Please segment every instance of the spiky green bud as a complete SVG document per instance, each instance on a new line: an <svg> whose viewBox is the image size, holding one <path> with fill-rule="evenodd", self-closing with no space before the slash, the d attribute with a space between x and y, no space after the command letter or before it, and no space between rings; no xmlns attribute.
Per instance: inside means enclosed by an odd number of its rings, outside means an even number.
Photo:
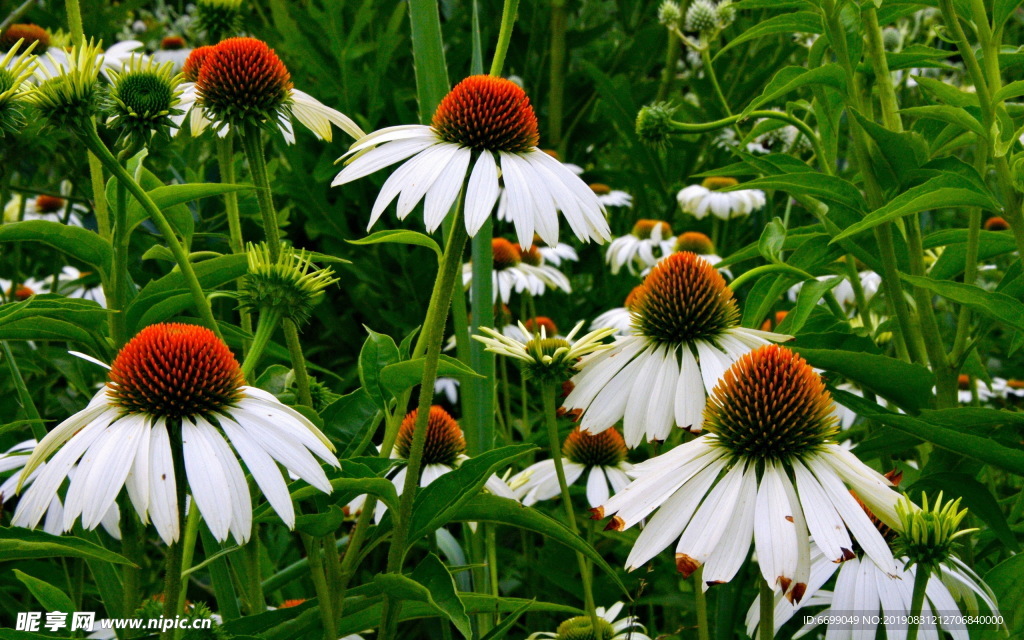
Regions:
<svg viewBox="0 0 1024 640"><path fill-rule="evenodd" d="M678 27L683 17L683 13L679 4L672 0L664 0L658 10L658 19L661 24L667 27Z"/></svg>
<svg viewBox="0 0 1024 640"><path fill-rule="evenodd" d="M934 568L954 554L957 539L978 529L959 529L967 513L967 509L959 510L960 498L943 503L942 491L930 505L927 494L922 493L920 508L906 495L896 504L895 509L900 521L900 534L894 543L895 551L898 556L906 556L909 560L908 567L919 563L927 568Z"/></svg>
<svg viewBox="0 0 1024 640"><path fill-rule="evenodd" d="M556 640L594 640L597 636L593 627L593 622L590 616L578 616L564 621L558 627L556 633ZM602 638L610 638L614 636L615 632L611 624L602 618L598 618L598 623Z"/></svg>
<svg viewBox="0 0 1024 640"><path fill-rule="evenodd" d="M652 146L661 147L667 143L669 134L673 132L671 122L678 108L666 102L659 102L642 108L638 114L636 122L636 132L642 141Z"/></svg>
<svg viewBox="0 0 1024 640"><path fill-rule="evenodd" d="M173 125L171 118L182 112L176 108L181 92L179 88L181 76L172 73L173 63L169 62L160 65L133 55L120 72L111 72L111 86L105 110L109 115L108 124L120 133L118 145L124 147L149 144L154 134L165 134Z"/></svg>
<svg viewBox="0 0 1024 640"><path fill-rule="evenodd" d="M97 113L102 95L98 77L102 62L101 47L91 40L87 44L74 47L69 51L66 65L47 52L51 66L39 65L43 78L39 85L26 94L26 100L38 109L42 116L54 127L75 130L87 125L88 121Z"/></svg>
<svg viewBox="0 0 1024 640"><path fill-rule="evenodd" d="M688 9L685 16L685 30L689 32L707 32L715 30L718 24L718 19L716 5L712 0L695 0Z"/></svg>
<svg viewBox="0 0 1024 640"><path fill-rule="evenodd" d="M254 311L279 313L281 317L289 319L300 326L307 321L314 307L322 300L324 289L338 281L330 268L317 269L307 251L298 251L284 243L276 260L272 258L269 246L264 243L254 245L250 243L247 248L249 268L240 297L242 308Z"/></svg>
<svg viewBox="0 0 1024 640"><path fill-rule="evenodd" d="M10 48L0 61L0 137L20 130L25 124L22 108L23 100L28 90L27 80L30 75L35 64L34 59L29 56L38 43L33 42L18 54L25 40L18 39Z"/></svg>

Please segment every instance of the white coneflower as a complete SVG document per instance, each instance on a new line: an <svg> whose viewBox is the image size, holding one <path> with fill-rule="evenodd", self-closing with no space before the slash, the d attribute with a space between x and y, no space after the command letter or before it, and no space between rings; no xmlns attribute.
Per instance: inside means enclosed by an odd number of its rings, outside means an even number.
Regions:
<svg viewBox="0 0 1024 640"><path fill-rule="evenodd" d="M1011 396L1019 398L1024 397L1024 380L1009 378L993 377L992 382L992 391L994 395L998 397L1007 398Z"/></svg>
<svg viewBox="0 0 1024 640"><path fill-rule="evenodd" d="M847 310L856 310L857 302L854 288L847 278L843 278L832 290L833 297ZM877 293L881 285L881 276L873 271L866 270L858 272L858 277L864 293L865 302L869 302ZM787 290L787 296L791 302L795 302L805 282L801 282L794 285ZM835 275L820 276L816 279L823 282L833 278L842 277ZM823 300L818 302L823 305Z"/></svg>
<svg viewBox="0 0 1024 640"><path fill-rule="evenodd" d="M731 272L728 268L716 266L722 261L722 257L716 253L713 241L704 233L693 231L689 231L681 234L675 238L667 240L664 245L665 249L665 257L673 253L684 252L695 253L714 266L728 279L732 278ZM642 274L646 276L650 269L646 269Z"/></svg>
<svg viewBox="0 0 1024 640"><path fill-rule="evenodd" d="M540 237L535 235L534 241L534 245L539 251L545 262L549 263L555 266L561 266L563 261L577 262L579 258L578 254L575 249L570 245L562 242L552 246L547 245Z"/></svg>
<svg viewBox="0 0 1024 640"><path fill-rule="evenodd" d="M102 286L93 274L81 271L72 266L64 266L57 277L57 292L72 298L77 298L95 301L102 307L106 307L106 299ZM93 282L88 281L93 278Z"/></svg>
<svg viewBox="0 0 1024 640"><path fill-rule="evenodd" d="M438 405L432 405L429 412L419 482L419 487L426 487L442 476L456 469L470 457L465 454L466 444L461 427L448 412ZM387 475L400 496L403 491L407 469L406 463L410 454L418 409L414 409L406 415L400 426L390 458L401 462ZM492 494L509 499L516 499L515 495L504 481L492 474L483 487ZM361 512L367 496L362 494L350 502L347 507L353 515ZM387 509L383 501L377 501L374 516L376 522L380 521Z"/></svg>
<svg viewBox="0 0 1024 640"><path fill-rule="evenodd" d="M187 60L193 49L186 46L185 40L180 36L167 36L162 39L160 45L160 49L153 53L152 60L158 64L162 64L166 62L170 62L173 73L181 72Z"/></svg>
<svg viewBox="0 0 1024 640"><path fill-rule="evenodd" d="M16 195L8 203L4 210L4 220L8 222L17 220L22 208L22 202L24 202L24 212L22 220L44 220L63 223L79 227L83 226L83 216L88 215L88 209L80 203L73 203L63 197L46 194L41 194L34 197L26 198Z"/></svg>
<svg viewBox="0 0 1024 640"><path fill-rule="evenodd" d="M691 185L678 192L677 201L682 211L701 220L710 213L716 217L725 220L747 216L752 212L763 207L766 203L765 192L755 189L747 189L725 192L720 190L738 185L738 180L726 177L708 177L699 185Z"/></svg>
<svg viewBox="0 0 1024 640"><path fill-rule="evenodd" d="M9 499L14 497L20 480L21 472L38 442L33 439L19 443L0 456L0 475L11 473L7 479L0 484L0 507ZM46 509L46 516L42 527L45 532L55 536L63 533L64 507L59 495L55 494ZM115 502L105 513L100 523L109 534L116 539L121 539L119 524L120 510ZM45 467L44 462L27 478L22 482L29 484L34 481ZM73 468L68 475L72 477L77 469Z"/></svg>
<svg viewBox="0 0 1024 640"><path fill-rule="evenodd" d="M588 186L597 196L599 201L606 207L611 207L632 208L633 204L633 197L625 191L612 189L608 184L599 183L592 183Z"/></svg>
<svg viewBox="0 0 1024 640"><path fill-rule="evenodd" d="M972 404L976 397L979 402L983 402L992 398L994 394L982 379L965 374L958 375L958 402L962 404Z"/></svg>
<svg viewBox="0 0 1024 640"><path fill-rule="evenodd" d="M612 348L614 346L600 342L615 332L611 329L602 329L590 332L577 340L573 339L585 324L581 321L563 338L547 336L547 327L541 323L538 333L519 323L520 333L530 338L524 341L508 336L489 327L479 327L484 336L474 334L473 338L486 345L487 351L516 360L528 376L536 376L562 383L568 377L583 357Z"/></svg>
<svg viewBox="0 0 1024 640"><path fill-rule="evenodd" d="M19 282L16 287L13 281L5 279L0 279L0 291L5 302L18 302L26 300L33 295L51 293L50 288L52 280L45 279L27 278L25 281Z"/></svg>
<svg viewBox="0 0 1024 640"><path fill-rule="evenodd" d="M499 170L507 201L507 215L513 222L521 246L531 247L535 231L549 245L557 245L559 228L558 211L562 212L576 236L584 241L610 239L610 233L602 205L590 189L564 165L536 147L539 138L537 120L526 94L519 86L503 78L481 75L465 78L440 102L430 125L408 125L385 128L358 140L346 155L349 165L332 181L334 186L345 184L396 163L406 161L386 180L371 211L369 229L397 196L397 217L402 220L424 199L424 223L429 233L439 228L467 180L464 209L466 231L473 237L491 214L499 194Z"/></svg>
<svg viewBox="0 0 1024 640"><path fill-rule="evenodd" d="M267 392L245 385L240 368L227 346L207 328L174 323L148 326L127 343L112 363L107 386L97 393L88 406L56 427L37 445L23 472L22 483L46 460L46 464L21 498L12 523L34 529L74 464L79 466L66 494L63 530L69 530L80 515L83 527L90 530L100 523L124 486L143 523L151 519L162 539L170 545L180 536L177 482L179 470L185 471L189 492L213 535L222 542L230 534L241 544L251 536L253 510L245 474L235 455L239 456L273 508L289 528L295 525L294 508L281 467L328 494L331 486L316 457L337 466L332 444L308 419Z"/></svg>
<svg viewBox="0 0 1024 640"><path fill-rule="evenodd" d="M739 310L732 293L719 272L705 260L692 253L676 253L659 263L646 278L632 305L633 327L630 335L617 338L612 349L585 359L573 381L576 386L565 402L566 409L582 409L581 428L598 433L622 420L627 445L634 448L644 439L661 441L667 438L674 425L699 433L706 396L729 366L749 351L773 341L788 340L787 336L739 327Z"/></svg>
<svg viewBox="0 0 1024 640"><path fill-rule="evenodd" d="M492 301L506 304L510 301L512 293L527 293L533 296L543 295L548 288L557 288L571 293L571 287L567 277L551 265L544 265L542 256L534 246L524 252L518 243L513 243L503 238L493 238L492 243L493 266L492 271ZM472 262L463 264L463 286L468 289L471 283L473 274Z"/></svg>
<svg viewBox="0 0 1024 640"><path fill-rule="evenodd" d="M536 296L548 289L557 289L569 294L573 291L568 277L552 264L546 264L546 260L536 244L528 248L517 245L519 249L522 263L520 268L524 270L531 283L527 288Z"/></svg>
<svg viewBox="0 0 1024 640"><path fill-rule="evenodd" d="M636 222L631 232L612 241L607 249L606 260L613 274L617 274L624 266L634 275L646 268L654 266L669 250L666 243L673 239L672 229L668 222L658 220L642 219Z"/></svg>
<svg viewBox="0 0 1024 640"><path fill-rule="evenodd" d="M626 474L633 466L626 460L627 450L621 435L614 427L597 434L590 434L577 429L572 431L563 443L562 450L566 484L572 485L585 476L587 499L590 507L598 507L631 482ZM552 499L560 495L560 488L556 475L555 460L547 459L531 465L510 480L510 485L525 506L531 506L539 501Z"/></svg>
<svg viewBox="0 0 1024 640"><path fill-rule="evenodd" d="M606 640L651 640L644 627L636 616L629 616L616 620L624 607L623 602L618 602L607 609L598 606L595 611L600 629L595 631L593 620L590 616L579 616L563 621L554 632L545 631L535 632L528 636L526 640L592 640L597 637L596 631L600 631L600 637Z"/></svg>
<svg viewBox="0 0 1024 640"><path fill-rule="evenodd" d="M615 335L625 336L632 333L633 321L633 307L639 294L642 290L643 285L639 285L633 288L626 298L622 307L613 308L597 316L590 326L591 330L603 328L610 328L615 330Z"/></svg>
<svg viewBox="0 0 1024 640"><path fill-rule="evenodd" d="M885 540L845 485L849 484L882 521L894 527L898 519L895 507L899 497L886 479L831 440L837 429L832 400L822 381L801 357L778 345L768 345L746 355L733 365L714 389L704 417L707 434L633 467L635 481L594 512L597 518L613 515L609 528L622 531L648 518L625 563L630 570L647 562L678 538L675 548L676 566L686 577L703 565L703 580L708 584L731 581L747 557L752 537L761 573L767 583L799 601L807 588L810 566L809 532L829 560L838 562L853 557L854 541L890 575L897 569Z"/></svg>
<svg viewBox="0 0 1024 640"><path fill-rule="evenodd" d="M179 106L184 112L175 122L180 127L187 114L193 137L200 134L209 126L223 136L232 127L239 127L248 122L269 123L279 129L288 145L295 142L292 117L321 139L332 141L334 125L357 140L366 135L350 117L321 103L307 93L294 88L288 70L273 50L262 41L252 38L229 38L216 45L200 47L193 50L185 61L182 72L185 81Z"/></svg>

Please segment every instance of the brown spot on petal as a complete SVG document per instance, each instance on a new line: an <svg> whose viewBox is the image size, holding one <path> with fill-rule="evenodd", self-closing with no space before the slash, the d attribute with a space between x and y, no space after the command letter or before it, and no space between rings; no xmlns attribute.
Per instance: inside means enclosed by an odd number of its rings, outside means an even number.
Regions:
<svg viewBox="0 0 1024 640"><path fill-rule="evenodd" d="M805 583L798 583L793 586L793 588L787 597L792 604L799 604L805 594L807 586Z"/></svg>
<svg viewBox="0 0 1024 640"><path fill-rule="evenodd" d="M788 515L784 517L788 522L793 523L794 521L794 520L793 516L789 515Z"/></svg>
<svg viewBox="0 0 1024 640"><path fill-rule="evenodd" d="M898 469L894 469L883 475L893 486L898 486L902 480L903 476L903 471Z"/></svg>
<svg viewBox="0 0 1024 640"><path fill-rule="evenodd" d="M850 560L855 558L855 553L851 550L846 548L842 548L843 556L839 562Z"/></svg>
<svg viewBox="0 0 1024 640"><path fill-rule="evenodd" d="M606 526L605 530L623 531L624 527L624 520L618 516L614 516Z"/></svg>
<svg viewBox="0 0 1024 640"><path fill-rule="evenodd" d="M778 576L778 580L781 585L784 592L788 592L789 588L793 581L789 578L784 576Z"/></svg>
<svg viewBox="0 0 1024 640"><path fill-rule="evenodd" d="M604 518L604 510L603 506L598 506L590 509L591 513L591 519L595 520L599 520Z"/></svg>
<svg viewBox="0 0 1024 640"><path fill-rule="evenodd" d="M719 580L717 581L707 581L706 583L709 587L712 586L720 584L725 584L726 581L723 581Z"/></svg>
<svg viewBox="0 0 1024 640"><path fill-rule="evenodd" d="M698 569L701 565L697 560L683 553L676 553L676 566L678 571L682 574L684 578L687 578Z"/></svg>

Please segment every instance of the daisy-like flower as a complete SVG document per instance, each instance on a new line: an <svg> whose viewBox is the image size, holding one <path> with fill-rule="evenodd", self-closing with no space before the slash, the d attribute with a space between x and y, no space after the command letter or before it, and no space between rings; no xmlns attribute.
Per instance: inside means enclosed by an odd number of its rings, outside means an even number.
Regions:
<svg viewBox="0 0 1024 640"><path fill-rule="evenodd" d="M28 79L32 74L34 61L31 53L37 46L37 42L25 43L24 38L19 38L7 47L2 46L7 39L6 32L4 36L0 36L0 50L8 49L0 60L0 137L19 130L24 126L25 121L22 109L22 101L28 90Z"/></svg>
<svg viewBox="0 0 1024 640"><path fill-rule="evenodd" d="M610 496L618 492L631 482L626 473L632 469L632 465L626 461L627 450L621 435L613 428L593 435L576 428L565 440L562 447L564 472L567 485L572 485L585 476L588 502L593 509L606 502ZM531 506L539 501L552 499L560 495L554 460L548 459L531 465L511 479L510 484L524 505Z"/></svg>
<svg viewBox="0 0 1024 640"><path fill-rule="evenodd" d="M366 134L347 116L323 104L308 94L293 87L290 74L275 52L262 41L252 38L229 38L214 46L195 48L186 60L182 71L184 78L180 108L189 115L191 134L197 136L210 126L221 136L233 127L242 127L247 123L279 129L288 145L295 143L292 116L321 139L332 141L332 124L357 140Z"/></svg>
<svg viewBox="0 0 1024 640"><path fill-rule="evenodd" d="M540 295L547 289L557 289L570 294L572 289L568 278L555 265L547 264L539 248L535 245L525 249L519 245L515 245L519 248L521 259L520 268L524 270L531 283L528 287L532 295Z"/></svg>
<svg viewBox="0 0 1024 640"><path fill-rule="evenodd" d="M610 243L606 255L606 261L610 266L612 274L618 274L624 265L634 275L646 268L654 266L662 256L666 254L666 242L672 239L673 235L671 227L667 221L642 219L637 221L630 233L615 239Z"/></svg>
<svg viewBox="0 0 1024 640"><path fill-rule="evenodd" d="M624 607L623 602L618 602L607 609L603 607L596 607L595 612L598 618L600 637L606 640L651 640L644 627L636 616L629 616L616 620ZM592 640L597 637L591 616L577 616L564 621L559 626L555 632L542 631L532 633L526 640Z"/></svg>
<svg viewBox="0 0 1024 640"><path fill-rule="evenodd" d="M404 219L420 201L425 199L424 220L428 233L438 229L457 198L468 176L465 198L465 227L470 236L474 236L492 212L499 195L499 170L507 201L507 215L513 221L521 246L530 247L535 231L551 247L558 243L559 223L557 213L560 209L579 240L603 242L611 237L603 207L595 195L569 168L536 147L539 137L537 120L525 91L507 79L480 75L464 79L440 102L430 125L408 125L385 128L370 134L355 143L343 158L348 158L348 166L339 173L331 185L340 186L398 162L407 161L386 180L371 211L369 230L397 196L397 218Z"/></svg>
<svg viewBox="0 0 1024 640"><path fill-rule="evenodd" d="M57 276L57 292L68 297L95 301L102 307L106 306L105 294L99 280L91 273L83 272L72 266L65 266Z"/></svg>
<svg viewBox="0 0 1024 640"><path fill-rule="evenodd" d="M20 214L22 220L46 220L54 222L65 223L71 226L83 227L83 217L88 214L88 209L83 205L55 195L42 194L31 198L24 198L16 194L8 203L4 210L4 222L12 222L18 220ZM22 215L22 205L24 210Z"/></svg>
<svg viewBox="0 0 1024 640"><path fill-rule="evenodd" d="M514 324L505 324L501 329L501 333L506 337L519 342L525 343L544 332L546 338L555 338L564 339L559 330L556 323L551 319L545 316L539 316L527 319L523 322Z"/></svg>
<svg viewBox="0 0 1024 640"><path fill-rule="evenodd" d="M664 252L666 256L679 252L693 252L714 266L723 260L715 251L714 242L705 234L694 231L687 231L674 238L666 241ZM731 271L727 268L723 267L718 270L728 279L732 278ZM650 269L642 273L646 276Z"/></svg>
<svg viewBox="0 0 1024 640"><path fill-rule="evenodd" d="M153 53L152 58L153 62L159 65L169 62L174 73L182 72L185 63L193 49L186 46L186 41L182 36L166 36L161 40L160 49Z"/></svg>
<svg viewBox="0 0 1024 640"><path fill-rule="evenodd" d="M531 338L524 342L507 336L500 332L488 327L480 327L485 336L474 335L473 338L486 345L486 351L518 360L527 375L539 377L560 382L568 378L582 357L612 348L612 345L600 342L615 332L611 329L600 329L589 333L574 341L575 336L584 325L581 320L565 338L549 338L545 327L541 325L539 333L534 333L523 324L519 324L520 331Z"/></svg>
<svg viewBox="0 0 1024 640"><path fill-rule="evenodd" d="M19 443L0 456L0 475L11 474L8 478L0 484L0 506L15 495L22 471L31 454L37 445L36 440L32 439ZM45 532L54 535L61 535L63 528L64 507L59 495L55 494L46 508L46 516L42 527ZM120 540L119 518L120 512L116 502L105 513L100 523L109 534L116 539ZM28 484L35 480L45 467L45 463L38 467L23 483ZM73 476L76 470L69 471L69 476Z"/></svg>
<svg viewBox="0 0 1024 640"><path fill-rule="evenodd" d="M432 405L428 416L426 440L424 445L419 486L426 487L439 478L457 468L470 457L465 454L466 444L461 427L448 412L438 405ZM407 469L406 463L411 450L418 409L414 409L402 420L391 458L401 462L388 475L400 496L403 491ZM492 474L483 487L492 494L515 500L515 495L504 481ZM347 505L352 515L361 512L367 495L360 495ZM374 521L379 522L388 508L379 500L375 506Z"/></svg>
<svg viewBox="0 0 1024 640"><path fill-rule="evenodd" d="M699 433L706 394L713 388L727 368L747 352L773 341L789 340L787 336L740 327L738 306L722 275L708 262L693 253L676 253L659 263L646 278L632 305L632 330L630 335L618 338L611 349L583 360L573 381L576 386L565 402L566 409L582 409L581 428L597 433L622 420L627 447L636 447L644 439L661 441L667 438L673 425Z"/></svg>
<svg viewBox="0 0 1024 640"><path fill-rule="evenodd" d="M994 377L992 381L992 393L998 397L1007 398L1011 396L1019 398L1024 398L1024 380L1014 379L1007 379L999 377Z"/></svg>
<svg viewBox="0 0 1024 640"><path fill-rule="evenodd" d="M699 185L691 185L681 190L676 197L682 212L692 215L697 219L702 219L710 213L722 220L744 217L767 204L763 190L747 189L725 192L720 190L738 185L738 181L733 178L723 177L708 177Z"/></svg>
<svg viewBox="0 0 1024 640"><path fill-rule="evenodd" d="M627 192L620 190L614 190L606 184L600 183L593 183L588 186L597 196L598 200L606 207L611 207L632 208L633 204L633 197Z"/></svg>
<svg viewBox="0 0 1024 640"><path fill-rule="evenodd" d="M958 375L958 402L962 404L972 404L976 396L979 402L985 402L993 397L993 390L992 392L982 379L965 374Z"/></svg>
<svg viewBox="0 0 1024 640"><path fill-rule="evenodd" d="M678 538L675 549L676 567L686 577L703 565L703 579L708 585L731 580L746 559L752 537L761 573L769 586L778 587L794 601L800 601L808 585L810 566L809 532L828 559L836 562L853 557L854 542L889 575L897 570L887 543L847 488L848 483L881 520L892 527L899 523L895 508L899 497L889 481L831 440L837 429L832 400L821 379L803 359L781 346L768 345L746 355L733 365L714 389L704 417L707 434L634 467L631 476L637 479L594 512L597 518L613 515L609 528L621 531L649 518L626 560L630 571L647 562Z"/></svg>
<svg viewBox="0 0 1024 640"><path fill-rule="evenodd" d="M884 628L886 637L905 638L907 629L901 623L910 615L914 584L919 572L929 571L921 613L925 620L939 619L939 628L929 622L921 625L917 638L939 640L947 633L956 640L970 640L966 624L954 622L952 612L976 615L980 614L979 602L983 603L991 614L1000 615L995 595L977 574L950 551L939 537L922 535L928 531L935 532L936 521L945 521L950 542L968 531L957 531L954 522L956 503L947 504L944 514L939 500L926 518L930 522L911 534L913 517L907 518L907 509L927 512L909 504L909 500L905 495L898 508L906 532L901 534L884 525L868 513L889 545L896 550L897 571L895 579L859 550L855 550L855 556L840 564L829 561L816 546L813 550L810 580L808 584L809 599L794 604L776 592L774 620L776 632L801 609L825 605L827 609L817 612L815 620L829 620L826 637L842 640L877 636L878 627ZM900 552L912 545L915 535L921 536L925 553L934 560L931 567L923 566ZM760 601L757 597L746 615L746 627L752 636L760 621L759 608ZM877 623L851 624L851 618L842 614L855 611L863 617L878 616ZM838 570L838 575L831 591L821 589ZM812 621L793 636L801 637L816 626Z"/></svg>
<svg viewBox="0 0 1024 640"><path fill-rule="evenodd" d="M540 253L546 263L549 263L555 266L561 266L563 261L577 262L579 257L575 249L570 245L562 242L552 246L547 245L540 237L535 235L534 240L534 245Z"/></svg>
<svg viewBox="0 0 1024 640"><path fill-rule="evenodd" d="M35 55L43 55L51 44L51 36L47 30L37 25L28 23L12 24L0 33L0 50L6 53L19 51L24 51L29 47L35 45ZM8 67L9 61L5 61L4 67Z"/></svg>
<svg viewBox="0 0 1024 640"><path fill-rule="evenodd" d="M541 256L534 246L526 257L518 243L513 243L503 238L493 238L492 243L493 264L492 277L492 301L506 304L510 301L512 293L527 293L533 296L543 295L547 288L558 288L568 292L571 291L568 279L555 268L544 264ZM468 290L472 280L473 271L471 261L463 264L463 285Z"/></svg>
<svg viewBox="0 0 1024 640"><path fill-rule="evenodd" d="M633 322L632 321L633 314L632 313L637 297L642 290L642 285L633 288L626 298L622 307L614 308L599 315L590 325L591 330L595 330L601 328L610 328L615 330L614 335L626 336L632 333Z"/></svg>
<svg viewBox="0 0 1024 640"><path fill-rule="evenodd" d="M151 519L161 538L169 545L179 539L178 469L183 467L192 499L214 536L222 542L231 534L240 545L251 536L253 510L246 475L235 455L239 456L274 510L289 527L295 527L295 512L281 467L328 494L333 490L316 457L337 467L332 443L305 417L262 390L245 385L240 367L228 347L206 328L182 324L159 324L146 327L125 345L111 365L108 385L96 394L87 407L53 429L34 450L21 476L22 485L45 460L46 464L21 498L11 523L33 529L38 523L74 464L79 465L66 495L62 530L69 530L81 515L83 528L91 529L100 523L124 486L143 523Z"/></svg>
<svg viewBox="0 0 1024 640"><path fill-rule="evenodd" d="M80 53L82 49L73 47L67 49L57 46L49 46L45 51L37 50L37 68L35 76L37 81L41 82L77 67L81 66L81 61L76 59L76 53ZM144 45L141 41L134 40L126 40L115 43L105 50L98 47L92 52L93 62L99 72L109 79L110 71L121 69L126 62L132 57L141 57L139 51Z"/></svg>

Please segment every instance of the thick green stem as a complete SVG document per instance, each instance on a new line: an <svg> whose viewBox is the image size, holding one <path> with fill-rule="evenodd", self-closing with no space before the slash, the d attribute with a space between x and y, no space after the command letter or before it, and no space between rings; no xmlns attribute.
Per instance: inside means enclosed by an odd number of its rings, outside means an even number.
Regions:
<svg viewBox="0 0 1024 640"><path fill-rule="evenodd" d="M87 147L141 205L163 236L174 257L192 297L194 305L204 324L216 334L219 338L223 339L211 307L195 274L187 253L164 214L146 192L118 162L100 138L94 124L90 120L82 132L82 140Z"/></svg>
<svg viewBox="0 0 1024 640"><path fill-rule="evenodd" d="M773 640L774 634L774 593L772 588L762 576L759 581L760 609L760 615L758 632L759 640Z"/></svg>
<svg viewBox="0 0 1024 640"><path fill-rule="evenodd" d="M562 142L562 124L564 105L566 49L566 39L567 15L566 0L551 0L550 35L550 54L548 115L547 119L549 130L548 135L549 143L554 147L558 147Z"/></svg>
<svg viewBox="0 0 1024 640"><path fill-rule="evenodd" d="M238 196L236 192L232 191L224 194L224 204L229 233L229 246L233 254L240 254L244 252L244 244L238 202ZM224 184L235 184L236 180L234 164L234 132L222 138L217 136L216 145L220 181ZM252 318L250 313L243 308L240 312L240 326L247 333L252 333ZM243 286L240 281L239 287Z"/></svg>
<svg viewBox="0 0 1024 640"><path fill-rule="evenodd" d="M165 564L165 580L163 618L174 619L180 610L180 603L183 599L182 580L182 571L185 542L183 538L168 546ZM180 426L171 433L171 447L176 486L179 532L185 533L185 514L187 478L184 463ZM173 640L176 631L172 628L161 632L160 640ZM195 503L192 508L196 509Z"/></svg>
<svg viewBox="0 0 1024 640"><path fill-rule="evenodd" d="M426 349L423 374L421 380L417 416L407 466L406 475L399 506L399 513L395 514L394 530L389 551L387 569L388 573L400 573L407 549L412 507L418 485L426 436L426 430L448 312L456 280L459 274L464 246L468 237L459 204L433 290L423 330ZM382 610L382 637L387 640L395 637L402 602L385 595Z"/></svg>
<svg viewBox="0 0 1024 640"><path fill-rule="evenodd" d="M268 309L261 312L252 344L242 363L242 372L246 379L251 381L253 373L265 349L281 320L281 313Z"/></svg>
<svg viewBox="0 0 1024 640"><path fill-rule="evenodd" d="M287 346L295 375L295 380L299 402L304 405L312 407L312 402L309 377L299 338L297 326L290 319L286 319L283 324L283 331L285 335Z"/></svg>
<svg viewBox="0 0 1024 640"><path fill-rule="evenodd" d="M557 419L556 396L558 384L544 383L541 391L551 457L554 463L556 474L560 489L560 493L569 527L578 536L579 531L565 475ZM592 587L592 574L585 558L582 553L576 552L583 588L585 609L591 619L595 640L602 640L599 618L596 613Z"/></svg>
<svg viewBox="0 0 1024 640"><path fill-rule="evenodd" d="M65 4L68 21L69 29L73 45L80 46L84 43L85 38L81 10L79 0L66 0Z"/></svg>
<svg viewBox="0 0 1024 640"><path fill-rule="evenodd" d="M281 240L276 211L273 202L272 193L262 146L262 135L260 129L255 124L246 124L241 135L242 142L251 172L263 224L266 241L269 247L272 260L276 261L280 253Z"/></svg>
<svg viewBox="0 0 1024 640"><path fill-rule="evenodd" d="M703 570L703 565L696 570L693 583L697 624L698 640L710 640L710 632L707 608L707 598L704 589L704 584L702 576Z"/></svg>
<svg viewBox="0 0 1024 640"><path fill-rule="evenodd" d="M318 541L306 534L299 534L306 549L310 572L317 596L319 613L324 626L324 640L333 640L337 638L336 621L333 611L332 597L328 588L323 562L321 546ZM336 553L333 548L329 552Z"/></svg>
<svg viewBox="0 0 1024 640"><path fill-rule="evenodd" d="M519 0L504 0L502 19L495 52L490 70L490 75L495 76L501 76L517 13Z"/></svg>
<svg viewBox="0 0 1024 640"><path fill-rule="evenodd" d="M114 215L115 222L112 234L112 242L114 249L114 258L111 266L109 282L110 293L107 297L109 310L113 311L110 317L110 333L115 348L119 348L124 345L127 340L126 318L124 312L127 299L126 294L128 275L127 266L130 238L127 227L127 190L123 183L118 183L115 190L116 198Z"/></svg>
<svg viewBox="0 0 1024 640"><path fill-rule="evenodd" d="M930 574L928 568L920 565L917 565L915 574L906 640L917 640L920 623L920 618L923 607L927 584Z"/></svg>
<svg viewBox="0 0 1024 640"><path fill-rule="evenodd" d="M201 518L198 508L192 508L185 521L184 533L181 541L182 549L182 555L181 568L182 578L177 615L183 615L186 603L186 594L188 583L187 575L192 565L198 533L201 523ZM185 629L176 629L175 639L180 639L184 635Z"/></svg>

